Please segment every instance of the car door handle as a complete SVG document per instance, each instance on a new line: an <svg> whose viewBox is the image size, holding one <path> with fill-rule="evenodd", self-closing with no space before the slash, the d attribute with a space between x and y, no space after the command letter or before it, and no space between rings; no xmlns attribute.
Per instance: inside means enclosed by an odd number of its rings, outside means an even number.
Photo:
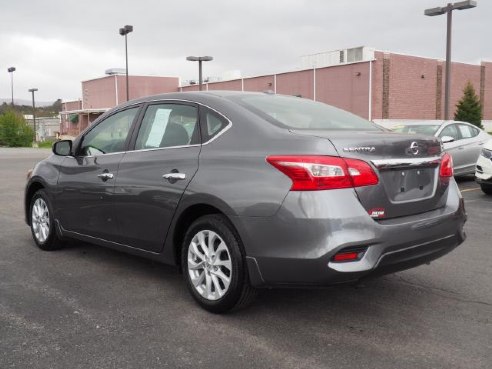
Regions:
<svg viewBox="0 0 492 369"><path fill-rule="evenodd" d="M165 179L170 180L182 180L186 179L186 175L185 173L181 173L171 172L173 173L168 173L163 175L162 177Z"/></svg>
<svg viewBox="0 0 492 369"><path fill-rule="evenodd" d="M106 173L108 172L104 173L98 175L96 176L104 181L108 181L107 180L115 178L113 177L115 176L111 173Z"/></svg>

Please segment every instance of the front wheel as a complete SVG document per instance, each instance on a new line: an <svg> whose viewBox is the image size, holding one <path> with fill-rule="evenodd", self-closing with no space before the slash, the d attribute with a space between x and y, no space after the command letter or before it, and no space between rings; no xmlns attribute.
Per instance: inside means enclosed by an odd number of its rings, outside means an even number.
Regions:
<svg viewBox="0 0 492 369"><path fill-rule="evenodd" d="M29 217L30 215L30 223L32 235L35 242L38 247L43 250L48 251L59 249L63 247L63 242L56 233L52 211L48 197L44 190L38 190L31 199Z"/></svg>
<svg viewBox="0 0 492 369"><path fill-rule="evenodd" d="M250 303L254 298L256 290L250 286L244 255L241 248L239 237L227 218L220 215L208 215L198 219L191 225L186 234L184 241L182 255L182 264L184 277L191 294L201 307L213 313L222 313L234 309L238 309Z"/></svg>

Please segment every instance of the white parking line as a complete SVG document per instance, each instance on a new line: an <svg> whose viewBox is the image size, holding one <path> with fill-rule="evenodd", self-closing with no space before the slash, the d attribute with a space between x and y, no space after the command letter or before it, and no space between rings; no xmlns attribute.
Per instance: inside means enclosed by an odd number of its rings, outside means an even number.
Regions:
<svg viewBox="0 0 492 369"><path fill-rule="evenodd" d="M473 191L478 190L480 190L480 187L475 187L477 188L473 188L461 190L462 193L465 192Z"/></svg>

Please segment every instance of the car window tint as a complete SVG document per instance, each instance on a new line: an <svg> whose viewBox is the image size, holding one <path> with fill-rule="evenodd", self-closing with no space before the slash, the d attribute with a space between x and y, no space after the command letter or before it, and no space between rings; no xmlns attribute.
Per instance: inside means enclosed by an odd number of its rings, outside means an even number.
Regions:
<svg viewBox="0 0 492 369"><path fill-rule="evenodd" d="M132 124L139 109L139 107L134 107L136 108L127 109L114 114L106 118L86 134L83 139L80 151L81 155L88 156L95 156L110 153L124 151L125 147L125 143Z"/></svg>
<svg viewBox="0 0 492 369"><path fill-rule="evenodd" d="M458 127L460 131L462 138L464 138L464 139L473 137L473 132L469 126L460 124Z"/></svg>
<svg viewBox="0 0 492 369"><path fill-rule="evenodd" d="M440 138L447 136L454 138L455 141L461 139L460 133L458 131L456 124L451 124L444 128L439 135Z"/></svg>
<svg viewBox="0 0 492 369"><path fill-rule="evenodd" d="M392 128L393 131L401 133L416 134L422 134L429 135L433 136L437 131L440 125L424 124L422 125L400 125Z"/></svg>
<svg viewBox="0 0 492 369"><path fill-rule="evenodd" d="M204 141L208 141L215 136L224 128L228 125L228 121L225 118L210 110L207 110L205 114L205 137Z"/></svg>
<svg viewBox="0 0 492 369"><path fill-rule="evenodd" d="M197 119L198 115L196 107L192 106L177 104L155 104L147 107L137 138L135 146L135 150L145 149L149 149L178 146L183 146L199 142Z"/></svg>

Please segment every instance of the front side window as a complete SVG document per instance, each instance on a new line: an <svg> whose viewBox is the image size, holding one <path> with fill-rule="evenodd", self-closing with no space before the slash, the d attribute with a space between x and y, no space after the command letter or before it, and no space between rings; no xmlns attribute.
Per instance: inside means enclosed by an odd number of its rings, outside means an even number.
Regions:
<svg viewBox="0 0 492 369"><path fill-rule="evenodd" d="M125 151L125 144L131 127L139 109L139 107L137 107L121 111L110 116L97 125L84 136L81 146L80 153L85 156L96 156L111 153Z"/></svg>
<svg viewBox="0 0 492 369"><path fill-rule="evenodd" d="M187 105L166 103L164 104L157 104L148 106L143 119L137 138L135 146L135 150L182 146L199 143L198 120L198 112L196 107Z"/></svg>
<svg viewBox="0 0 492 369"><path fill-rule="evenodd" d="M455 142L456 141L462 138L461 137L457 128L455 124L451 124L443 129L439 135L440 138L447 136L454 138Z"/></svg>

